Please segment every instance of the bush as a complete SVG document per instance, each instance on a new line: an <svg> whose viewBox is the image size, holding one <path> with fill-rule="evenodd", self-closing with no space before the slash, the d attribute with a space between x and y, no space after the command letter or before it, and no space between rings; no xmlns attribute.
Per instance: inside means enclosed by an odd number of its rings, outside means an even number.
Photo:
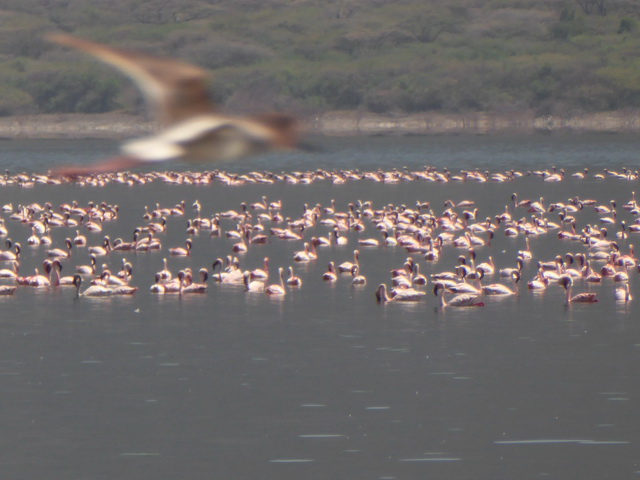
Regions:
<svg viewBox="0 0 640 480"><path fill-rule="evenodd" d="M637 24L635 20L630 18L621 18L619 28L617 32L619 34L625 33L629 33L637 29Z"/></svg>
<svg viewBox="0 0 640 480"><path fill-rule="evenodd" d="M0 86L0 116L20 115L34 113L33 99L24 91L14 87L6 86Z"/></svg>
<svg viewBox="0 0 640 480"><path fill-rule="evenodd" d="M28 74L25 82L24 89L32 98L39 111L43 113L61 112L66 113L99 113L108 111L117 107L116 98L120 89L118 82L98 68L79 68L63 69L51 67L50 68L36 71Z"/></svg>
<svg viewBox="0 0 640 480"><path fill-rule="evenodd" d="M223 39L210 39L210 40L185 47L181 49L180 53L182 57L200 66L211 69L217 69L225 67L234 67L247 66L261 61L270 55L269 51L262 47L247 44L243 44Z"/></svg>

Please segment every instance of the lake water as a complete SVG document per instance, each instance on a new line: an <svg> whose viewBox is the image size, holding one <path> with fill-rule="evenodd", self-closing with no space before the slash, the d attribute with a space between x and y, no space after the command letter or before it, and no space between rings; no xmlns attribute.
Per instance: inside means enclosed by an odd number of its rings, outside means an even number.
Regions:
<svg viewBox="0 0 640 480"><path fill-rule="evenodd" d="M617 203L617 223L608 226L610 238L620 231L620 219L631 225L636 218L623 208L637 188L637 180L593 177L604 170L638 169L639 138L619 135L535 136L452 136L417 138L316 139L323 152L270 155L215 167L237 174L258 171L284 172L344 169L366 171L425 168L498 172L565 168L565 181L550 184L533 174L504 183L403 181L392 185L358 179L338 186L325 179L306 186L283 183L230 186L217 182L204 186L173 185L158 181L142 185L0 187L0 204L22 205L103 202L120 205L118 220L104 223L102 232L85 232L93 246L105 237L130 239L136 226L143 225L145 208L170 207L185 201L187 215L168 217L166 232L158 234L164 249L150 253L114 252L97 260L117 272L124 258L133 265L134 297L76 298L74 288L19 288L14 296L0 296L0 411L2 466L6 478L93 479L425 479L633 478L640 475L640 431L636 412L640 394L640 289L635 268L628 271L633 302L615 302L613 280L590 286L576 280L575 291L596 291L599 303L566 305L564 289L552 283L541 295L528 291L525 284L535 276L538 263L566 253L590 252L582 243L559 241L556 231L529 237L534 258L525 264L519 295L486 299L484 308L439 308L430 282L420 302L376 304L374 292L378 284L391 282L390 272L412 255L425 275L452 269L466 250L447 245L438 263L396 247L360 248L361 272L369 278L366 287L352 287L348 274L332 284L321 280L328 263L351 260L359 238L382 237L365 218L365 232L347 231L348 245L320 249L317 261L294 265L293 255L303 244L272 239L267 245L252 245L240 258L242 268L257 268L268 255L273 278L278 267L293 265L304 285L280 298L244 293L242 288L210 282L205 295L153 295L149 289L166 256L170 270L210 268L214 259L232 254L233 240L202 232L194 237L191 257L169 257L167 247L184 245L192 203L200 201L204 217L262 199L283 200L282 215L295 219L302 215L304 204L328 206L333 199L338 210L347 211L349 203L370 201L375 208L428 201L439 216L446 201L475 200L481 218L497 216L508 205L514 218L530 218L532 214L512 207L512 194L550 204L578 196L602 204ZM91 161L115 153L116 143L104 141L25 141L0 142L0 166L11 173L41 173L56 165ZM516 251L525 249L524 235L508 238L500 228L490 246L476 247L477 263L492 257L498 268L515 266ZM22 243L20 274L27 275L42 264L47 247L27 247L28 227L4 215L11 240ZM88 263L87 251L77 247L64 263L63 274L72 274L76 265ZM578 229L602 223L592 206L575 213ZM53 229L54 247L75 235L76 228ZM328 229L320 225L305 230L305 237L327 235ZM589 178L579 181L569 174L589 167ZM620 251L626 254L634 238L618 240ZM234 222L221 220L223 230L233 229Z"/></svg>

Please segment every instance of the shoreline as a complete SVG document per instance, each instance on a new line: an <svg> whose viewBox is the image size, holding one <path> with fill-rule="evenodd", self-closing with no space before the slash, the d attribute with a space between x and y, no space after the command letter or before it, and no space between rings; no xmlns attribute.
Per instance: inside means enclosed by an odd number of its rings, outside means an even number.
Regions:
<svg viewBox="0 0 640 480"><path fill-rule="evenodd" d="M381 115L367 112L349 111L331 111L303 119L304 130L311 135L338 136L354 136L484 134L522 133L529 134L555 132L572 133L631 133L640 132L640 110L626 110L578 115L566 118L554 116L536 116L531 112L497 113L490 112L450 113L428 112L415 114ZM156 124L139 115L120 113L98 114L57 114L29 115L0 118L0 139L85 139L94 138L117 139L147 135L156 130Z"/></svg>

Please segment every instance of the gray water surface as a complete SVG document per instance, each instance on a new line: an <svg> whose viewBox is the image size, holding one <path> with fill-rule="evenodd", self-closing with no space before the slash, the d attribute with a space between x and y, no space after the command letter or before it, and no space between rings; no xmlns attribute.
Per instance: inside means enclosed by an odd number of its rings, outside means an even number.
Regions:
<svg viewBox="0 0 640 480"><path fill-rule="evenodd" d="M637 273L629 270L633 302L615 303L611 281L593 287L601 301L592 305L564 305L564 291L555 285L539 296L521 288L518 296L486 300L483 309L439 309L430 284L424 300L414 304L376 304L373 292L409 256L402 248L361 249L362 272L369 278L366 287L351 287L348 275L332 285L320 280L328 262L351 260L359 238L376 236L375 228L348 233L349 244L321 250L319 260L294 267L305 283L280 299L210 282L206 295L156 296L148 292L168 247L185 243L186 218L175 217L160 237L166 249L155 253L114 253L100 260L117 272L123 257L133 263L137 295L126 298L76 298L72 288L19 289L14 297L0 297L0 390L1 460L5 478L94 479L426 479L632 478L640 473L640 431L638 424L640 337ZM474 199L483 217L502 212L513 194L557 203L577 195L626 204L638 183L614 179L545 183L537 176L526 176L510 183L437 184L414 182L386 185L363 181L334 185L322 181L311 185L183 186L156 183L133 187L112 184L103 188L71 186L0 187L0 204L103 202L120 205L120 218L89 238L96 245L106 235L127 238L143 220L144 206L202 203L204 215L239 207L242 202L282 199L284 216L299 217L304 203L327 205L333 200L341 210L357 200L369 200L376 206L430 202L435 210L443 210L445 200ZM568 170L637 167L638 140L628 136L573 136L386 138L320 140L325 153L273 155L219 167L239 173L254 170L286 171L343 168L369 170L425 166L498 171L561 167ZM116 151L113 142L1 141L1 166L13 172L41 172L55 165L99 159ZM231 253L232 240L198 235L191 258L167 258L171 269L210 267L214 259ZM275 242L252 246L240 259L245 268L256 268L268 254L273 269L290 265L300 242ZM538 261L581 248L548 235L530 238L536 259L524 269L523 280L532 279ZM477 248L479 262L491 255L499 268L512 265L525 240L498 235L490 247ZM416 257L424 274L451 269L461 251L450 249L435 265ZM42 261L44 248L23 248L21 272L30 273ZM30 233L28 227L7 220L11 238L23 241ZM78 249L65 265L66 274L89 257ZM53 232L57 246L75 230ZM597 214L585 213L580 224L599 222ZM318 226L306 235L327 234ZM634 238L620 243L624 252Z"/></svg>

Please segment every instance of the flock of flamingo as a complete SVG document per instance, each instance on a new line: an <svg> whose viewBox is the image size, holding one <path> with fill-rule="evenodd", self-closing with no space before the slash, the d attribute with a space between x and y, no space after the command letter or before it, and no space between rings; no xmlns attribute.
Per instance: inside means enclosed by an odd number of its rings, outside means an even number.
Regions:
<svg viewBox="0 0 640 480"><path fill-rule="evenodd" d="M390 272L390 279L381 279L374 296L381 303L421 301L431 286L441 308L483 306L487 297L517 295L525 273L523 266L535 264L536 276L526 281L528 289L541 290L555 284L566 290L566 303L593 303L598 300L595 292L572 293L574 285L586 286L611 280L618 301L630 302L628 269L638 268L631 246L624 254L619 247L640 229L640 211L633 197L620 208L629 214L629 222L617 216L616 204L600 205L594 200L573 197L545 205L544 200L522 200L514 193L511 206L486 215L470 200L437 204L418 200L414 206L377 205L372 201L352 201L341 210L337 204L305 206L299 218L284 217L282 201L243 203L240 211L204 213L202 204L149 207L127 241L102 235L102 225L119 219L123 213L116 205L98 204L28 205L4 206L0 235L6 237L6 250L0 252L0 261L6 264L0 273L5 282L0 293L11 296L20 287L53 288L68 286L75 288L79 297L132 295L139 290L132 263L123 260L120 270L112 273L109 265L118 252L160 252L162 256L191 257L195 236L226 237L234 240L230 250L196 272L188 267L171 272L165 259L148 290L155 295L204 294L212 282L242 286L246 292L277 296L302 287L303 280L295 272L295 264L324 261L329 265L321 280L331 283L348 276L355 289L367 284L366 267L359 263L359 249L406 249L407 261ZM563 182L567 175L563 168L528 172L452 171L430 167L414 171L407 168L371 171L318 169L308 172L231 174L224 171L135 173L127 170L142 165L158 167L172 161L201 162L232 160L256 153L299 149L299 121L294 117L279 113L232 116L218 112L207 93L208 71L176 59L164 58L59 33L46 36L51 41L86 53L128 75L141 91L162 128L152 135L122 143L120 155L93 165L60 167L56 174L0 176L0 188L72 183L97 187L117 183L134 186L156 181L185 185L308 184L327 181L336 186L359 180L389 184L415 181L445 183L468 182L511 182L527 174L541 177L544 182ZM302 249L293 253L290 264L277 267L277 281L270 283L269 255L258 269L242 265L243 254L250 248L279 241L299 242ZM511 265L495 266L491 256L476 263L477 254L488 252L495 235L526 238L526 246L513 255ZM544 259L544 252L531 252L527 239L542 235L553 235L572 246L573 253ZM188 217L184 245L166 248L161 239L168 229L178 228L170 217ZM586 169L570 174L574 178L638 180L637 170L590 172ZM42 252L41 271L37 267L33 275L24 275L20 254L24 245ZM353 261L343 262L331 258L333 246L356 241ZM458 249L457 264L439 272L449 249ZM31 228L31 237L16 241L15 221ZM596 225L581 222L581 214L592 208L600 217ZM64 245L52 245L52 230L65 229ZM419 269L429 263L434 272L427 278ZM612 241L604 225L618 229ZM97 234L102 240L91 243Z"/></svg>
<svg viewBox="0 0 640 480"><path fill-rule="evenodd" d="M234 285L246 293L281 297L303 287L304 278L297 266L312 262L329 265L322 275L323 282L349 281L356 289L369 284L378 285L373 296L380 303L425 301L431 293L440 308L461 307L482 307L489 297L519 295L521 290L539 291L555 286L566 289L566 304L595 303L604 290L588 291L593 284L611 284L611 293L618 302L630 302L629 272L639 268L629 239L640 231L640 209L633 194L629 199L601 204L589 198L572 197L548 203L543 199L521 199L515 192L498 211L482 214L473 200L447 201L438 206L428 201L416 201L415 205L377 205L372 201L354 200L341 208L334 202L290 209L302 212L297 218L284 216L284 200L244 202L237 211L215 211L199 201L168 206L147 207L133 232L113 240L103 233L103 226L118 221L124 210L117 205L90 203L3 205L0 221L0 236L5 238L6 248L0 252L0 295L12 295L20 288L74 288L79 297L133 295L145 292L156 295L177 295L205 294L214 285ZM122 172L89 174L71 178L63 176L7 173L0 178L3 188L72 183L87 186L103 186L114 182L132 186L158 181L170 184L207 185L217 182L227 185L324 182L335 184L358 181L390 183L403 182L510 182L526 174L546 182L564 181L565 171L554 168L540 171L491 173L476 171L452 172L429 167L416 171L405 169L365 172L357 170L232 174L221 171L187 172ZM369 279L359 257L363 249L406 251L406 261L389 272L388 278ZM491 241L498 235L523 239L507 265L495 265ZM159 269L153 278L138 278L126 257L155 251ZM189 258L196 247L210 249L211 264L171 272L167 259ZM528 239L538 236L552 237L566 246L567 253L546 258L544 252L532 252ZM276 242L293 242L300 245L287 263L276 267L269 262L268 248ZM26 247L43 255L37 269L29 276L21 269L21 253ZM591 174L585 170L571 174L577 178L593 177L635 180L638 173L625 170ZM243 254L254 247L265 253L262 265L243 266ZM184 244L168 247L163 241L168 229L184 229ZM210 248L194 242L197 236L211 237ZM345 246L354 256L347 261L336 256L345 252ZM593 224L582 220L584 212L592 212ZM532 278L524 279L525 271L536 271ZM24 230L32 234L26 238L17 238ZM444 265L447 258L455 258L455 264ZM51 239L65 237L59 245ZM574 294L574 286L586 291Z"/></svg>

